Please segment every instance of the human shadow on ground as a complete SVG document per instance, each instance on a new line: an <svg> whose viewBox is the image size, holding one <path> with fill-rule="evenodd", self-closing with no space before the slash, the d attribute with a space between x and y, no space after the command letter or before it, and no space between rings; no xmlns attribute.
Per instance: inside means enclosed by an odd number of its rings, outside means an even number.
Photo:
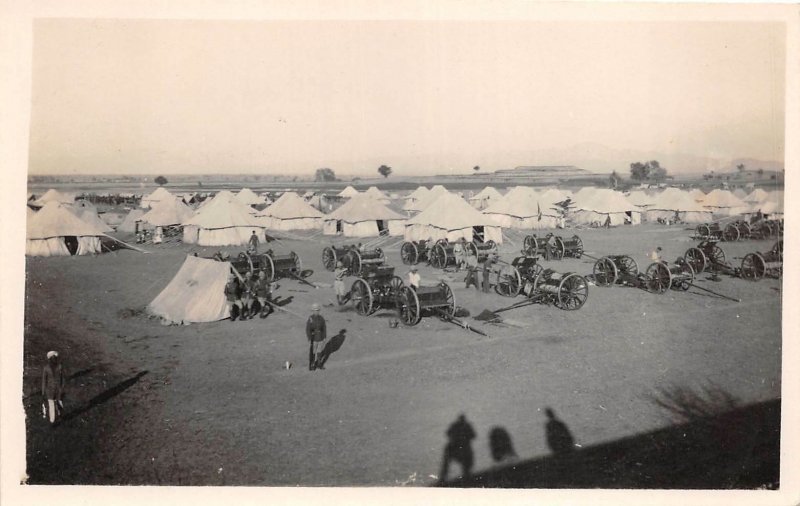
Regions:
<svg viewBox="0 0 800 506"><path fill-rule="evenodd" d="M674 424L665 428L571 451L498 465L474 474L436 484L445 487L466 488L470 487L493 488L559 488L710 489L777 489L779 485L780 457L780 422L781 400L777 399L705 415L700 413L708 413L708 404L698 411L696 403L676 402L661 398L663 403L672 407L682 416L691 411L689 421ZM682 397L678 394L670 397L673 401ZM694 406L687 412L686 406Z"/></svg>
<svg viewBox="0 0 800 506"><path fill-rule="evenodd" d="M494 462L499 464L515 462L518 458L513 446L512 440L510 435L506 429L502 427L493 427L489 433L489 437L490 451Z"/></svg>
<svg viewBox="0 0 800 506"><path fill-rule="evenodd" d="M472 441L476 436L474 428L467 420L464 414L461 414L449 427L446 433L448 441L444 449L439 478L441 482L445 482L449 474L450 463L455 462L461 465L461 475L462 479L470 479L474 460L474 454L472 448Z"/></svg>
<svg viewBox="0 0 800 506"><path fill-rule="evenodd" d="M554 411L548 407L545 412L548 419L545 425L546 438L548 446L552 453L558 455L564 455L574 451L574 438L566 424L555 416Z"/></svg>
<svg viewBox="0 0 800 506"><path fill-rule="evenodd" d="M322 353L321 362L323 366L327 363L331 355L336 352L341 348L345 341L346 337L346 329L341 329L338 334L334 335L326 344L324 348Z"/></svg>
<svg viewBox="0 0 800 506"><path fill-rule="evenodd" d="M140 378L147 374L149 371L141 371L134 376L123 381L93 397L88 403L77 409L69 412L64 415L59 423L64 423L110 400L123 392L138 382Z"/></svg>

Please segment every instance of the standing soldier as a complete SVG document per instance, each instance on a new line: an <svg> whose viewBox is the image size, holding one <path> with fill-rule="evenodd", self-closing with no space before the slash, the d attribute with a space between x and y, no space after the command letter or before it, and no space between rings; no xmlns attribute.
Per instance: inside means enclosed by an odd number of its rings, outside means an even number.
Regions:
<svg viewBox="0 0 800 506"><path fill-rule="evenodd" d="M342 261L337 261L335 270L334 271L334 286L337 302L339 305L343 305L346 301L347 293L344 282L344 278L346 277L348 270L343 265Z"/></svg>
<svg viewBox="0 0 800 506"><path fill-rule="evenodd" d="M310 346L309 351L309 370L324 369L322 362L322 352L324 348L324 344L326 339L326 323L324 319L320 314L320 306L316 303L312 305L312 314L307 321L306 330L307 337Z"/></svg>
<svg viewBox="0 0 800 506"><path fill-rule="evenodd" d="M241 287L238 281L235 277L233 273L229 273L228 282L225 287L226 301L230 315L231 321L235 321L236 317L233 313L233 306L237 307L239 316L243 318L243 310L241 296Z"/></svg>
<svg viewBox="0 0 800 506"><path fill-rule="evenodd" d="M48 362L43 368L42 381L43 410L48 418L51 425L55 424L59 418L63 407L62 399L64 386L64 376L62 366L59 360L59 356L57 351L49 351L46 355Z"/></svg>
<svg viewBox="0 0 800 506"><path fill-rule="evenodd" d="M478 267L477 258L471 249L467 247L465 254L465 263L467 271L466 282L466 288L470 288L470 285L475 285L476 290L480 290L480 288L477 271Z"/></svg>
<svg viewBox="0 0 800 506"><path fill-rule="evenodd" d="M249 239L247 252L251 254L257 254L258 250L259 240L257 235L255 231L252 231L251 235Z"/></svg>
<svg viewBox="0 0 800 506"><path fill-rule="evenodd" d="M482 290L485 294L490 292L490 282L491 268L494 264L496 260L496 255L491 257L487 257L483 264L482 279Z"/></svg>
<svg viewBox="0 0 800 506"><path fill-rule="evenodd" d="M272 306L270 304L272 297L272 291L273 287L271 283L267 280L265 271L259 271L259 276L255 283L255 295L261 308L260 318L265 318L273 312Z"/></svg>
<svg viewBox="0 0 800 506"><path fill-rule="evenodd" d="M243 312L242 319L252 318L253 314L252 310L255 294L257 287L257 280L252 278L252 274L249 270L245 275L241 290L242 294L242 301L244 309Z"/></svg>

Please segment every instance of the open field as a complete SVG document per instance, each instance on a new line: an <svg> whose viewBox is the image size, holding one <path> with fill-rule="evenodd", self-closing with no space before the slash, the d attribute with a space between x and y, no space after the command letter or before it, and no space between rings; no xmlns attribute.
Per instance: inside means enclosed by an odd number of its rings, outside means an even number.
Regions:
<svg viewBox="0 0 800 506"><path fill-rule="evenodd" d="M591 288L586 306L572 313L545 306L532 306L504 313L509 326L474 324L491 336L486 338L430 317L413 328L389 329L387 311L365 319L352 310L323 306L330 335L340 334L325 371L308 372L304 320L280 312L265 319L165 327L141 311L167 284L190 253L211 256L217 249L177 244L149 246L150 255L125 250L93 257L27 258L24 398L27 415L28 471L31 483L234 485L427 485L437 481L447 427L463 412L475 429L475 470L491 468L488 433L496 425L508 430L519 458L530 459L550 454L545 437L545 408L550 406L584 448L673 425L677 421L653 401L660 389L717 390L726 392L740 407L781 398L781 282L770 278L755 283L723 276L719 283L701 275L698 284L743 300L739 304L692 291L655 295L628 287ZM560 231L565 236L579 233L589 255L631 254L644 270L648 252L660 244L666 259L673 260L693 244L685 227L644 226ZM60 349L68 372L66 421L52 430L41 417L39 387L41 365L48 349ZM454 289L457 302L473 315L513 302L495 294L485 295L464 288L463 273L443 273L422 265L423 285L444 276ZM277 294L292 301L285 307L306 317L313 302L325 304L334 298L332 288L315 289L284 279ZM321 268L320 251L330 240L319 237L312 240L282 240L275 251L295 250L314 273L309 280L332 284L332 274ZM770 249L772 241L721 243L728 258ZM591 274L593 261L587 258L543 263L557 270ZM509 262L520 248L520 243L501 245L501 257ZM405 274L397 247L387 252L387 260ZM286 360L295 364L289 371L281 369ZM227 248L233 255L244 248Z"/></svg>

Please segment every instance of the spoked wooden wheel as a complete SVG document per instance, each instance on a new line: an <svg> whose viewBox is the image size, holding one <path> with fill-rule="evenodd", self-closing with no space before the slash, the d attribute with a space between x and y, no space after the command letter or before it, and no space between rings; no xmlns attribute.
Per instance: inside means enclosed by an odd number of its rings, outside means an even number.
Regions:
<svg viewBox="0 0 800 506"><path fill-rule="evenodd" d="M395 298L399 295L401 291L404 286L404 282L401 278L397 276L393 276L389 282L389 291L391 297Z"/></svg>
<svg viewBox="0 0 800 506"><path fill-rule="evenodd" d="M537 243L536 236L534 233L533 235L529 235L525 236L523 245L525 250L532 250L530 249L536 250L537 248Z"/></svg>
<svg viewBox="0 0 800 506"><path fill-rule="evenodd" d="M351 273L356 274L361 274L361 255L359 251L355 249L350 249L345 256L346 256L347 260L347 267Z"/></svg>
<svg viewBox="0 0 800 506"><path fill-rule="evenodd" d="M707 260L710 262L710 266L715 268L726 264L726 259L725 255L723 251L717 244L711 246L708 250Z"/></svg>
<svg viewBox="0 0 800 506"><path fill-rule="evenodd" d="M579 236L573 235L571 239L575 243L575 247L573 251L571 256L579 260L582 256L584 251L582 241Z"/></svg>
<svg viewBox="0 0 800 506"><path fill-rule="evenodd" d="M704 272L707 264L706 256L700 248L692 247L685 252L684 257L687 262L692 266L695 272L699 273Z"/></svg>
<svg viewBox="0 0 800 506"><path fill-rule="evenodd" d="M416 245L412 242L404 242L401 247L401 256L402 262L406 265L416 265L419 260L419 253Z"/></svg>
<svg viewBox="0 0 800 506"><path fill-rule="evenodd" d="M522 287L522 280L518 269L512 265L505 264L496 271L497 276L496 278L495 291L500 295L507 297L514 297L518 295Z"/></svg>
<svg viewBox="0 0 800 506"><path fill-rule="evenodd" d="M411 288L406 286L401 289L397 301L398 318L404 325L411 326L416 325L421 320L420 306L418 297L415 291Z"/></svg>
<svg viewBox="0 0 800 506"><path fill-rule="evenodd" d="M443 309L446 314L451 317L455 317L456 306L456 302L454 294L452 290L447 283L441 283L441 287L444 293L444 299L447 305Z"/></svg>
<svg viewBox="0 0 800 506"><path fill-rule="evenodd" d="M684 259L680 263L680 277L673 277L671 288L675 289L688 290L693 284L695 277L695 271L689 262Z"/></svg>
<svg viewBox="0 0 800 506"><path fill-rule="evenodd" d="M596 261L593 268L593 274L596 284L600 286L609 286L616 282L618 275L617 268L613 260L608 257L603 257Z"/></svg>
<svg viewBox="0 0 800 506"><path fill-rule="evenodd" d="M252 259L250 255L246 252L242 252L238 255L238 259L244 263L245 261L248 266L248 271L252 274L254 274L254 269Z"/></svg>
<svg viewBox="0 0 800 506"><path fill-rule="evenodd" d="M554 241L555 241L555 245L552 252L555 258L559 260L563 259L565 254L566 250L564 242L560 236L555 236Z"/></svg>
<svg viewBox="0 0 800 506"><path fill-rule="evenodd" d="M647 289L652 293L664 294L670 287L672 280L672 275L667 265L662 262L655 262L648 267L646 271L647 281Z"/></svg>
<svg viewBox="0 0 800 506"><path fill-rule="evenodd" d="M766 264L764 258L758 253L749 253L743 258L741 268L741 274L744 279L756 281L764 277L766 273Z"/></svg>
<svg viewBox="0 0 800 506"><path fill-rule="evenodd" d="M618 258L617 263L618 272L620 276L627 275L634 277L639 274L639 270L637 262L632 257L625 255Z"/></svg>
<svg viewBox="0 0 800 506"><path fill-rule="evenodd" d="M262 269L265 273L266 279L270 282L275 281L275 276L276 274L273 260L269 254L264 254L262 257Z"/></svg>
<svg viewBox="0 0 800 506"><path fill-rule="evenodd" d="M749 224L744 221L742 221L737 224L737 226L741 239L749 239L751 236L752 230Z"/></svg>
<svg viewBox="0 0 800 506"><path fill-rule="evenodd" d="M559 285L557 299L559 308L566 310L576 310L581 308L584 304L588 297L588 283L584 277L574 273L570 273L563 279Z"/></svg>
<svg viewBox="0 0 800 506"><path fill-rule="evenodd" d="M360 278L355 280L351 288L350 298L354 303L356 310L360 315L365 316L372 314L373 310L373 296L371 288L365 280Z"/></svg>
<svg viewBox="0 0 800 506"><path fill-rule="evenodd" d="M302 270L302 261L299 255L292 251L290 254L294 261L294 273L298 276L300 276L303 271Z"/></svg>
<svg viewBox="0 0 800 506"><path fill-rule="evenodd" d="M723 232L723 236L722 236L725 241L731 242L739 240L740 236L739 230L736 225L731 223L726 226Z"/></svg>
<svg viewBox="0 0 800 506"><path fill-rule="evenodd" d="M327 271L334 271L336 266L337 259L337 255L335 249L331 247L325 247L322 252L322 261L323 265Z"/></svg>
<svg viewBox="0 0 800 506"><path fill-rule="evenodd" d="M431 253L431 257L430 262L432 266L436 268L443 269L447 266L448 258L447 252L445 246L442 244L437 244L434 248Z"/></svg>
<svg viewBox="0 0 800 506"><path fill-rule="evenodd" d="M496 247L496 242L490 239L484 243L489 249L494 250Z"/></svg>
<svg viewBox="0 0 800 506"><path fill-rule="evenodd" d="M696 227L695 231L697 236L704 237L708 237L712 234L711 233L710 227L706 224L700 224Z"/></svg>

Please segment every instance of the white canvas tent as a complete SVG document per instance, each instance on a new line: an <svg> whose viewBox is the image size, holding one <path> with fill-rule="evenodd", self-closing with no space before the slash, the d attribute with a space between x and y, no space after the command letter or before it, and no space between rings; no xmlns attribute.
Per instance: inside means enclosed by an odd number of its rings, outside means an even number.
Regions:
<svg viewBox="0 0 800 506"><path fill-rule="evenodd" d="M194 211L177 198L174 198L152 203L151 210L141 216L140 220L151 227L162 227L179 225L191 219L194 215Z"/></svg>
<svg viewBox="0 0 800 506"><path fill-rule="evenodd" d="M498 190L490 186L486 186L483 190L469 198L469 203L478 210L483 210L500 201L503 196Z"/></svg>
<svg viewBox="0 0 800 506"><path fill-rule="evenodd" d="M187 256L179 271L170 282L146 308L149 313L158 316L171 323L185 324L199 322L211 322L220 320L230 316L226 301L224 290L231 268L230 263L191 256Z"/></svg>
<svg viewBox="0 0 800 506"><path fill-rule="evenodd" d="M385 203L390 201L389 197L375 186L370 186L364 193L368 195L375 199Z"/></svg>
<svg viewBox="0 0 800 506"><path fill-rule="evenodd" d="M769 198L770 194L763 189L759 188L754 190L748 195L744 198L742 200L747 203L759 203L763 202Z"/></svg>
<svg viewBox="0 0 800 506"><path fill-rule="evenodd" d="M250 213L250 208L230 197L230 191L226 194L218 195L197 211L193 217L183 223L183 243L211 246L242 245L247 243L254 230L260 241L265 241L265 234L263 228L258 219Z"/></svg>
<svg viewBox="0 0 800 506"><path fill-rule="evenodd" d="M524 190L519 190L515 188L500 200L483 211L483 214L490 218L497 225L504 228L530 229L553 228L558 224L558 216L554 215L554 211L549 209L542 210L535 192ZM545 210L548 216L543 215Z"/></svg>
<svg viewBox="0 0 800 506"><path fill-rule="evenodd" d="M484 240L492 240L498 244L502 243L502 230L489 217L476 210L465 201L457 196L445 191L423 211L411 219L407 220L404 233L405 239L409 241L428 239L434 240L443 239L454 241L462 237L468 241L472 240L475 235L482 235Z"/></svg>
<svg viewBox="0 0 800 506"><path fill-rule="evenodd" d="M266 200L256 194L248 188L244 188L236 194L234 198L238 201L248 206L262 205L266 204Z"/></svg>
<svg viewBox="0 0 800 506"><path fill-rule="evenodd" d="M701 204L704 199L705 199L706 195L702 190L696 188L694 189L693 189L688 192L689 196L695 200L696 202L700 202Z"/></svg>
<svg viewBox="0 0 800 506"><path fill-rule="evenodd" d="M331 213L324 217L323 233L327 235L341 234L348 237L374 237L383 233L393 236L403 235L406 217L388 208L381 202L365 194L353 197L346 203Z"/></svg>
<svg viewBox="0 0 800 506"><path fill-rule="evenodd" d="M349 185L339 193L338 196L343 197L349 198L359 194L359 193L356 189Z"/></svg>
<svg viewBox="0 0 800 506"><path fill-rule="evenodd" d="M420 212L424 210L436 201L440 197L444 195L451 195L442 185L436 185L425 193L426 194L415 200L408 200L403 207L403 210L413 212Z"/></svg>
<svg viewBox="0 0 800 506"><path fill-rule="evenodd" d="M748 210L748 205L727 190L715 189L705 196L702 202L703 206L714 214L721 216L731 216L743 213Z"/></svg>
<svg viewBox="0 0 800 506"><path fill-rule="evenodd" d="M113 228L111 227L99 217L94 207L87 207L80 210L76 210L77 216L82 220L94 226L103 233L112 232Z"/></svg>
<svg viewBox="0 0 800 506"><path fill-rule="evenodd" d="M649 195L645 192L641 190L637 190L631 192L627 197L628 201L636 206L641 209L650 207L655 199Z"/></svg>
<svg viewBox="0 0 800 506"><path fill-rule="evenodd" d="M626 199L622 193L609 189L595 189L591 192L586 192L582 196L576 195L573 216L575 223L581 224L604 225L608 222L612 227L627 224L637 225L641 223L641 210L635 205Z"/></svg>
<svg viewBox="0 0 800 506"><path fill-rule="evenodd" d="M73 204L75 200L74 195L62 193L54 189L50 189L39 198L30 204L37 207L41 207L45 205L49 202L55 202L65 204Z"/></svg>
<svg viewBox="0 0 800 506"><path fill-rule="evenodd" d="M706 209L692 197L688 193L676 188L668 188L654 197L652 205L646 210L646 217L647 221L657 221L658 219L674 221L677 212L677 217L682 221L688 223L704 223L712 220L712 214L710 210Z"/></svg>
<svg viewBox="0 0 800 506"><path fill-rule="evenodd" d="M260 219L260 223L267 228L273 230L310 230L322 228L322 220L324 216L321 212L309 205L303 198L292 192L286 192L276 201L257 215Z"/></svg>
<svg viewBox="0 0 800 506"><path fill-rule="evenodd" d="M121 223L117 228L118 232L132 233L136 233L136 222L141 221L141 217L145 214L145 211L141 209L132 209L125 217Z"/></svg>
<svg viewBox="0 0 800 506"><path fill-rule="evenodd" d="M742 188L738 188L734 190L733 190L732 194L736 197L742 200L746 198L747 194Z"/></svg>
<svg viewBox="0 0 800 506"><path fill-rule="evenodd" d="M178 198L163 187L159 187L151 193L142 197L140 205L143 208L150 208L154 204L162 201L175 199Z"/></svg>
<svg viewBox="0 0 800 506"><path fill-rule="evenodd" d="M27 221L26 238L26 255L37 256L62 256L95 254L101 252L101 237L105 235L98 227L82 220L66 207L58 202L53 201L46 204Z"/></svg>

